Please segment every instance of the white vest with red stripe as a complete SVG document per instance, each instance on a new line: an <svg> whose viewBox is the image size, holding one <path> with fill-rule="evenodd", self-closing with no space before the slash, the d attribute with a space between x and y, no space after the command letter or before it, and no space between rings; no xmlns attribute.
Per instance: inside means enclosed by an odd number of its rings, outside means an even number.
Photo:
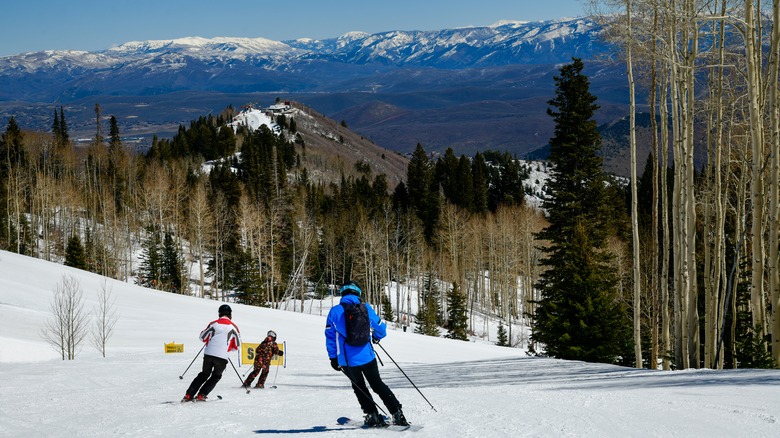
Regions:
<svg viewBox="0 0 780 438"><path fill-rule="evenodd" d="M218 357L224 359L228 359L229 352L238 350L241 343L239 328L227 317L223 316L209 324L206 329L201 332L200 339L206 343L204 354Z"/></svg>

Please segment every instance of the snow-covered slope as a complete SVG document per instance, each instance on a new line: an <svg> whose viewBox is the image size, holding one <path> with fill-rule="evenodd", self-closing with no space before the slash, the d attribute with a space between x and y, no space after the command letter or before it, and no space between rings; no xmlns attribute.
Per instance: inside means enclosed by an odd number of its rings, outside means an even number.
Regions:
<svg viewBox="0 0 780 438"><path fill-rule="evenodd" d="M346 378L329 367L324 347L324 317L331 300L308 302L304 312L296 313L230 304L245 342L257 342L271 328L287 343L287 368L272 369L268 382L277 384L278 389L254 390L248 395L240 386L239 375L249 370L234 358L235 370L229 366L212 395L223 395L223 400L199 404L177 403L201 364L200 358L185 372L200 349L197 334L216 314L219 302L143 289L56 264L0 251L0 378L4 395L0 399L0 436L70 437L147 436L175 437L242 436L383 436L389 432L340 429L335 420L341 416L360 417L361 413ZM382 377L396 393L410 422L425 426L420 432L399 434L420 437L661 437L777 437L780 370L658 372L595 364L528 357L521 350L496 347L484 342L465 342L422 336L393 328L381 345L392 357L380 351ZM92 311L102 284L111 289L119 319L104 359L87 342L74 361L62 361L39 336L50 315L52 291L65 275L77 280L82 287L86 310ZM185 343L184 354L164 354L164 343ZM433 406L433 410L393 363L394 359Z"/></svg>

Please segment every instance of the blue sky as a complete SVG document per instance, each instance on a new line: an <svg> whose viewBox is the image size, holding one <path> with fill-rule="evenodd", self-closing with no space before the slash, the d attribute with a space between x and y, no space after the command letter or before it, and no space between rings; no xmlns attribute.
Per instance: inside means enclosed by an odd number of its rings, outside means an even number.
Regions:
<svg viewBox="0 0 780 438"><path fill-rule="evenodd" d="M102 50L124 42L197 36L209 38L218 36L235 37L261 37L277 40L284 40L308 37L318 39L337 37L349 31L379 32L393 30L432 30L456 27L489 25L501 20L533 21L585 15L582 0L305 0L230 0L226 1L182 0L72 0L16 0L3 3L0 30L0 57L29 51L52 50Z"/></svg>

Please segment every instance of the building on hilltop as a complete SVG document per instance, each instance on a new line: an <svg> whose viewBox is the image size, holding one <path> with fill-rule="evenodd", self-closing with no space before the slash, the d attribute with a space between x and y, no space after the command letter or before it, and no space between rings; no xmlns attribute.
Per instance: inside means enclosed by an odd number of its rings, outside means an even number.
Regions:
<svg viewBox="0 0 780 438"><path fill-rule="evenodd" d="M292 108L291 103L288 101L272 104L268 109L269 112L275 115L280 114L286 114L291 112Z"/></svg>
<svg viewBox="0 0 780 438"><path fill-rule="evenodd" d="M233 121L228 125L233 128L234 132L238 131L239 127L244 126L248 128L249 130L254 131L260 128L260 126L265 125L273 132L278 135L281 133L281 127L273 121L271 115L247 105L240 113L233 117Z"/></svg>

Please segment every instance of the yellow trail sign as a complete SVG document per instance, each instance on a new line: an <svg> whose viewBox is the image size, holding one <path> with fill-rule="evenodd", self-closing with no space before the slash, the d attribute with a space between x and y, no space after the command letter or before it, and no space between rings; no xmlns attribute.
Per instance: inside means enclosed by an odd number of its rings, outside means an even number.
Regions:
<svg viewBox="0 0 780 438"><path fill-rule="evenodd" d="M171 342L173 343L168 343L164 344L165 348L165 352L166 354L175 353L183 353L184 351L184 344L178 344Z"/></svg>
<svg viewBox="0 0 780 438"><path fill-rule="evenodd" d="M251 365L254 364L256 348L261 344L257 343L242 343L241 350L241 363ZM282 366L286 367L286 354L282 356L275 355L271 357L270 365ZM280 351L284 352L286 343L276 343Z"/></svg>

